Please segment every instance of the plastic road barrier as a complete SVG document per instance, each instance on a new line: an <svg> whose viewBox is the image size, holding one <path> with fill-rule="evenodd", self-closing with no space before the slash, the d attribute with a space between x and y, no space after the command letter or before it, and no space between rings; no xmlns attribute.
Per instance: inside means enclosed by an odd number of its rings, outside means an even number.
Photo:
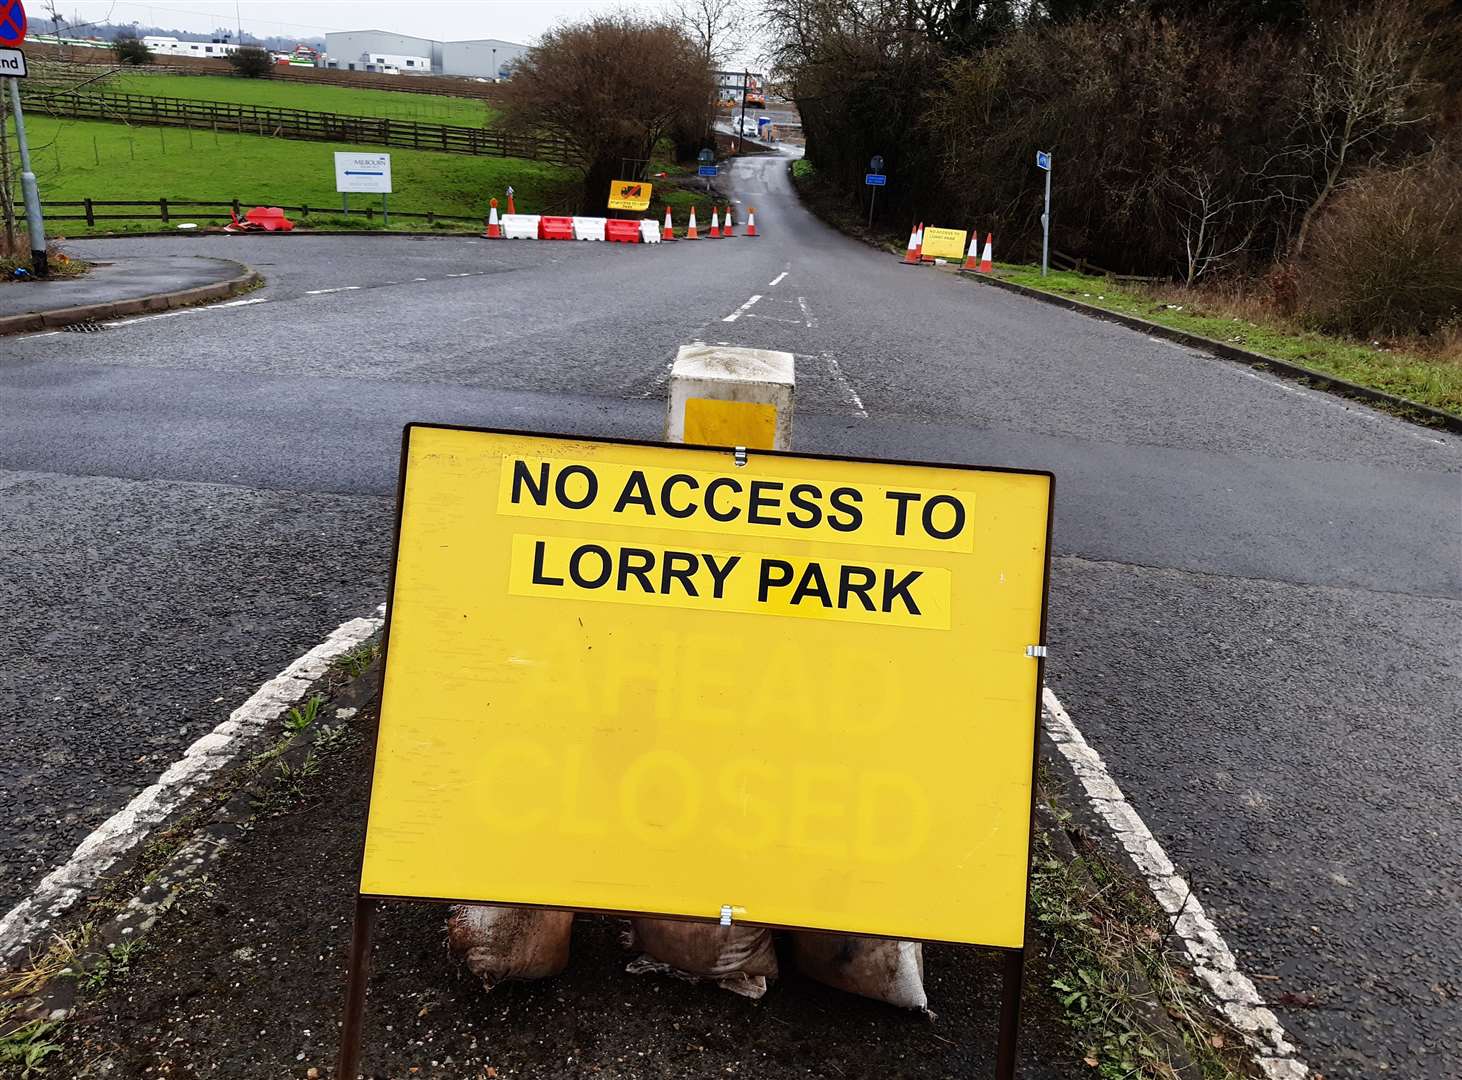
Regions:
<svg viewBox="0 0 1462 1080"><path fill-rule="evenodd" d="M500 217L504 237L510 239L537 239L539 235L540 215L533 215L508 213Z"/></svg>
<svg viewBox="0 0 1462 1080"><path fill-rule="evenodd" d="M540 216L538 224L538 239L545 240L574 240L573 217L560 217Z"/></svg>
<svg viewBox="0 0 1462 1080"><path fill-rule="evenodd" d="M577 240L596 241L604 241L606 237L606 218L580 217L572 217L573 238Z"/></svg>
<svg viewBox="0 0 1462 1080"><path fill-rule="evenodd" d="M661 231L653 219L644 219L639 222L642 242L647 243L660 243L663 239Z"/></svg>
<svg viewBox="0 0 1462 1080"><path fill-rule="evenodd" d="M641 239L641 223L636 220L609 220L604 225L600 238L611 242L630 243L639 243Z"/></svg>

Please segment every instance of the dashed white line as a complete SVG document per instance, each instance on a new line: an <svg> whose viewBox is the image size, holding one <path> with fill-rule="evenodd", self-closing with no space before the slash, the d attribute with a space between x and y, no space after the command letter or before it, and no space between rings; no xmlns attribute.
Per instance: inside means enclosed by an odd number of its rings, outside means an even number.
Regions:
<svg viewBox="0 0 1462 1080"><path fill-rule="evenodd" d="M866 419L869 415L860 397L841 369L836 359L829 353L823 353L822 358L830 373L854 408L855 414L860 418Z"/></svg>
<svg viewBox="0 0 1462 1080"><path fill-rule="evenodd" d="M459 272L455 273L449 273L445 276L451 278L473 276L472 272Z"/></svg>
<svg viewBox="0 0 1462 1080"><path fill-rule="evenodd" d="M352 291L361 289L361 286L349 286L311 290L306 290L304 295L321 295L345 291Z"/></svg>
<svg viewBox="0 0 1462 1080"><path fill-rule="evenodd" d="M774 279L768 283L768 287L774 287L788 276L788 271L783 271Z"/></svg>
<svg viewBox="0 0 1462 1080"><path fill-rule="evenodd" d="M202 308L194 309L201 312L220 308L228 308L253 305L269 302L269 298L260 297L256 298L249 298L221 303Z"/></svg>
<svg viewBox="0 0 1462 1080"><path fill-rule="evenodd" d="M66 863L49 873L31 894L0 919L0 959L6 959L33 940L68 909L111 867L235 756L243 740L258 733L300 699L327 670L335 658L362 643L381 627L384 605L373 616L349 620L332 631L324 641L301 656L263 686L210 733L195 741L159 778L83 840Z"/></svg>
<svg viewBox="0 0 1462 1080"><path fill-rule="evenodd" d="M817 321L810 311L805 297L798 296L797 302L802 312L807 327L811 329L817 327Z"/></svg>
<svg viewBox="0 0 1462 1080"><path fill-rule="evenodd" d="M1268 1080L1303 1080L1310 1075L1308 1066L1298 1057L1276 1015L1265 1004L1251 979L1240 971L1232 951L1154 836L1122 793L1097 752L1086 741L1052 689L1043 688L1043 727L1084 787L1088 801L1135 863L1160 906L1172 921L1174 933L1182 941L1192 962L1194 973L1218 1001L1225 1016L1245 1036Z"/></svg>
<svg viewBox="0 0 1462 1080"><path fill-rule="evenodd" d="M739 308L729 316L723 318L722 322L733 322L737 320L763 297L759 294L753 296Z"/></svg>

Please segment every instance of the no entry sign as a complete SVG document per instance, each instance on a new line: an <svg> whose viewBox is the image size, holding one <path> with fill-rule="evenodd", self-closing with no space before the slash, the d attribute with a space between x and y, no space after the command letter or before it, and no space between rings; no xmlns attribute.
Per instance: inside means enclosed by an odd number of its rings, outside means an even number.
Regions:
<svg viewBox="0 0 1462 1080"><path fill-rule="evenodd" d="M1034 746L1043 633L1052 480L1048 474L706 449L413 425L406 432L381 716L360 893L364 896L509 903L706 918L1019 948L1023 944Z"/></svg>

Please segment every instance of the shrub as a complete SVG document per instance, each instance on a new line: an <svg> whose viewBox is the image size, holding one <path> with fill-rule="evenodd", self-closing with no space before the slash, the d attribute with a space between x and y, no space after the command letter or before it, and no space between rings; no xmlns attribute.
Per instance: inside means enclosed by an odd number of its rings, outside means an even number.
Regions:
<svg viewBox="0 0 1462 1080"><path fill-rule="evenodd" d="M112 49L119 63L137 66L153 63L154 56L150 49L135 34L117 37L113 42Z"/></svg>
<svg viewBox="0 0 1462 1080"><path fill-rule="evenodd" d="M236 73L248 77L256 78L271 75L273 68L273 58L266 49L255 47L242 47L227 55L228 61Z"/></svg>
<svg viewBox="0 0 1462 1080"><path fill-rule="evenodd" d="M1399 336L1434 333L1462 313L1462 165L1435 160L1419 167L1375 172L1346 186L1316 223L1299 272L1300 315L1322 329L1358 335Z"/></svg>

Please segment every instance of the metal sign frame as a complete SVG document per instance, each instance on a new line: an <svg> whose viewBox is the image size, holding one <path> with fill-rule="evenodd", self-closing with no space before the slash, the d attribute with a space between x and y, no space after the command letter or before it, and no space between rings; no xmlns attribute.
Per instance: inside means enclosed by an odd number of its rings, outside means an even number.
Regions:
<svg viewBox="0 0 1462 1080"><path fill-rule="evenodd" d="M1039 762L1041 703L1048 624L1054 514L1055 476L1051 471L961 463L861 457L759 449L752 452L765 457L1039 476L1047 479L1046 515L1040 603L1039 637L1042 647L1034 651L1036 691L1032 730L1030 804L1028 812L1024 930L1020 948L945 942L929 938L897 938L996 950L1003 954L1002 995L994 1080L1015 1080L1025 953L1030 941L1030 902ZM375 922L382 901L442 904L463 902L449 898L380 896L357 893L354 910L337 1077L354 1077L359 1073L365 1003ZM435 423L410 422L403 426L393 531L393 547L381 649L382 677L387 668L405 502L405 488L412 430L420 428L581 443L587 441L614 446L674 449L678 445L652 440L588 436ZM649 916L716 925L716 918L543 904L506 903L478 900L498 906L566 910L618 916ZM373 793L378 739L373 739L368 767L367 806ZM702 451L724 451L734 464L748 452L740 447L694 447ZM788 930L807 929L747 919L742 925ZM360 859L364 864L366 842L363 835ZM859 933L863 937L892 937L888 935Z"/></svg>

